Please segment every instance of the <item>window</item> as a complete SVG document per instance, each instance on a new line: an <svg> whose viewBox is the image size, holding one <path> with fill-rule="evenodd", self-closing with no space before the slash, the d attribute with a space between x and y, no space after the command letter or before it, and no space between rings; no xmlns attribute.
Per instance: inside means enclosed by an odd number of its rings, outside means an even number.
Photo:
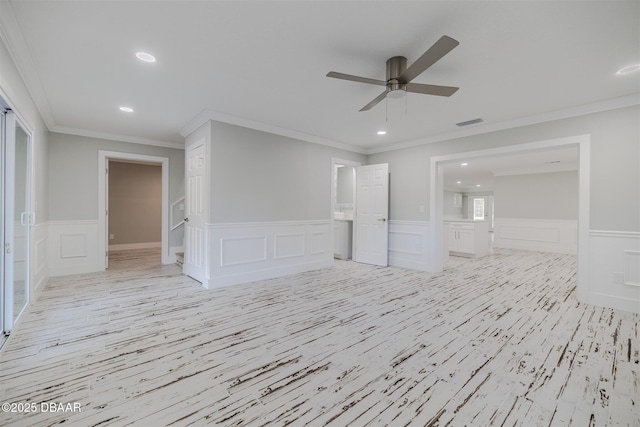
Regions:
<svg viewBox="0 0 640 427"><path fill-rule="evenodd" d="M474 198L474 204L473 202L474 210L473 219L476 220L484 220L485 216L485 199L483 198Z"/></svg>

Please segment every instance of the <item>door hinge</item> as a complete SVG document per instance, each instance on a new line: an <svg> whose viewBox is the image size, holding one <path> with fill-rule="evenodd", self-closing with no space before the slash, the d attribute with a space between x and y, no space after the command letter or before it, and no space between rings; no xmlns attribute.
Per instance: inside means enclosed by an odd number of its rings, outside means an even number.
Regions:
<svg viewBox="0 0 640 427"><path fill-rule="evenodd" d="M106 251L105 252L105 257L108 257L108 253L110 252Z"/></svg>
<svg viewBox="0 0 640 427"><path fill-rule="evenodd" d="M7 242L5 244L5 252L6 254L10 254L11 252L10 244L11 243Z"/></svg>

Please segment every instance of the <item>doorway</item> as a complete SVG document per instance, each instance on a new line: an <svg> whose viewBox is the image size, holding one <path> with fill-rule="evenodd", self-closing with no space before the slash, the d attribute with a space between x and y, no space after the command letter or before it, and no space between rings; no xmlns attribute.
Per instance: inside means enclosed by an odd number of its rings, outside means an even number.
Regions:
<svg viewBox="0 0 640 427"><path fill-rule="evenodd" d="M153 156L129 153L98 150L98 157L98 245L104 252L104 257L98 257L102 261L101 265L102 269L108 268L109 256L109 244L110 240L108 223L109 205L109 181L108 177L109 169L109 163L113 161L118 162L134 163L159 166L161 170L161 225L160 240L161 260L162 264L168 264L172 262L169 252L169 235L168 231L169 223L169 174L168 165L169 159L165 157Z"/></svg>
<svg viewBox="0 0 640 427"><path fill-rule="evenodd" d="M590 135L578 135L578 136L514 145L491 149L433 157L430 160L430 214L431 232L429 238L429 246L432 256L430 260L430 272L442 272L444 265L445 255L443 249L443 209L444 175L443 165L449 163L463 160L484 158L514 154L522 154L562 147L578 147L579 154L578 179L578 277L577 296L580 301L587 301L589 285L588 269L589 251L588 243L590 194L589 190L590 174Z"/></svg>
<svg viewBox="0 0 640 427"><path fill-rule="evenodd" d="M0 97L0 137L1 141L0 160L1 169L0 178L0 202L2 214L0 229L3 245L3 255L0 262L0 271L2 279L2 286L0 290L0 327L4 335L8 335L25 310L30 300L30 252L31 230L36 218L31 210L31 193L32 149L31 132L24 123Z"/></svg>
<svg viewBox="0 0 640 427"><path fill-rule="evenodd" d="M331 211L333 244L334 258L345 260L350 260L353 256L353 225L355 206L355 193L356 189L355 176L356 167L360 166L360 163L336 158L332 158L331 183Z"/></svg>
<svg viewBox="0 0 640 427"><path fill-rule="evenodd" d="M107 221L108 249L110 260L114 260L113 256L117 253L121 255L118 264L123 267L122 262L131 257L144 258L156 265L161 263L160 251L161 247L162 173L161 164L114 160L110 160L108 167Z"/></svg>
<svg viewBox="0 0 640 427"><path fill-rule="evenodd" d="M350 260L353 256L353 223L355 208L355 193L356 189L355 178L356 168L361 163L332 158L331 216L332 220L334 259Z"/></svg>

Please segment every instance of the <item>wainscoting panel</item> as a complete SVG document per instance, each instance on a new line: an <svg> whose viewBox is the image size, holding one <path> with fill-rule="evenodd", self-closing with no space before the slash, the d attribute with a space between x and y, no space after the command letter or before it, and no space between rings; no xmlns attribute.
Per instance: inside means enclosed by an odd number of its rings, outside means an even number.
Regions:
<svg viewBox="0 0 640 427"><path fill-rule="evenodd" d="M94 220L86 220L82 221L48 221L48 250L49 276L56 276L85 273L102 270L98 262L98 222Z"/></svg>
<svg viewBox="0 0 640 427"><path fill-rule="evenodd" d="M331 247L331 221L325 221L297 221L253 223L207 224L209 262L205 287L216 288L249 282L333 266L333 252Z"/></svg>
<svg viewBox="0 0 640 427"><path fill-rule="evenodd" d="M494 247L529 250L557 253L572 254L577 254L577 220L518 219L512 218L495 218L494 225Z"/></svg>
<svg viewBox="0 0 640 427"><path fill-rule="evenodd" d="M32 299L35 291L36 292L41 289L46 282L49 276L48 268L48 222L43 223L39 223L32 228L34 235L33 239L34 245L31 251L32 255L32 270L33 274L32 279Z"/></svg>
<svg viewBox="0 0 640 427"><path fill-rule="evenodd" d="M428 254L427 252L428 244L429 222L419 221L403 221L393 220L389 222L389 265L423 271L428 271Z"/></svg>
<svg viewBox="0 0 640 427"><path fill-rule="evenodd" d="M640 288L638 275L640 271L640 232L626 232L591 230L589 234L589 303L596 305L620 309L633 312L640 313Z"/></svg>

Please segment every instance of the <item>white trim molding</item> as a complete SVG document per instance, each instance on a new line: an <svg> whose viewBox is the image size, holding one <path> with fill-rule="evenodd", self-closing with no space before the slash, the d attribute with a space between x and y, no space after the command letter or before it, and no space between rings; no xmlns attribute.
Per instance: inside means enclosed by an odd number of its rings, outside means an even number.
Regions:
<svg viewBox="0 0 640 427"><path fill-rule="evenodd" d="M169 157L163 157L130 153L99 150L98 155L98 233L96 246L99 252L104 254L108 249L106 209L107 185L106 168L109 160L125 160L135 162L157 164L161 164L162 184L161 243L161 258L163 264L170 264L175 262L175 257L172 258L169 251ZM106 261L105 256L100 255L98 262L101 270L106 269Z"/></svg>
<svg viewBox="0 0 640 427"><path fill-rule="evenodd" d="M389 220L389 265L399 267L424 271L428 271L429 266L428 261L428 251L430 224L428 221L411 221Z"/></svg>
<svg viewBox="0 0 640 427"><path fill-rule="evenodd" d="M331 244L331 220L311 220L309 221L293 221L271 222L206 224L209 259L205 283L202 284L208 288L217 288L283 276L333 266L333 252Z"/></svg>
<svg viewBox="0 0 640 427"><path fill-rule="evenodd" d="M108 247L109 251L126 250L144 249L151 248L161 248L161 242L141 242L143 243L120 244L109 245Z"/></svg>
<svg viewBox="0 0 640 427"><path fill-rule="evenodd" d="M494 218L494 247L569 254L577 254L577 220L524 219L520 218Z"/></svg>
<svg viewBox="0 0 640 427"><path fill-rule="evenodd" d="M623 310L640 314L640 232L609 231L603 230L590 230L589 235L590 256L589 263L589 294L588 303Z"/></svg>

